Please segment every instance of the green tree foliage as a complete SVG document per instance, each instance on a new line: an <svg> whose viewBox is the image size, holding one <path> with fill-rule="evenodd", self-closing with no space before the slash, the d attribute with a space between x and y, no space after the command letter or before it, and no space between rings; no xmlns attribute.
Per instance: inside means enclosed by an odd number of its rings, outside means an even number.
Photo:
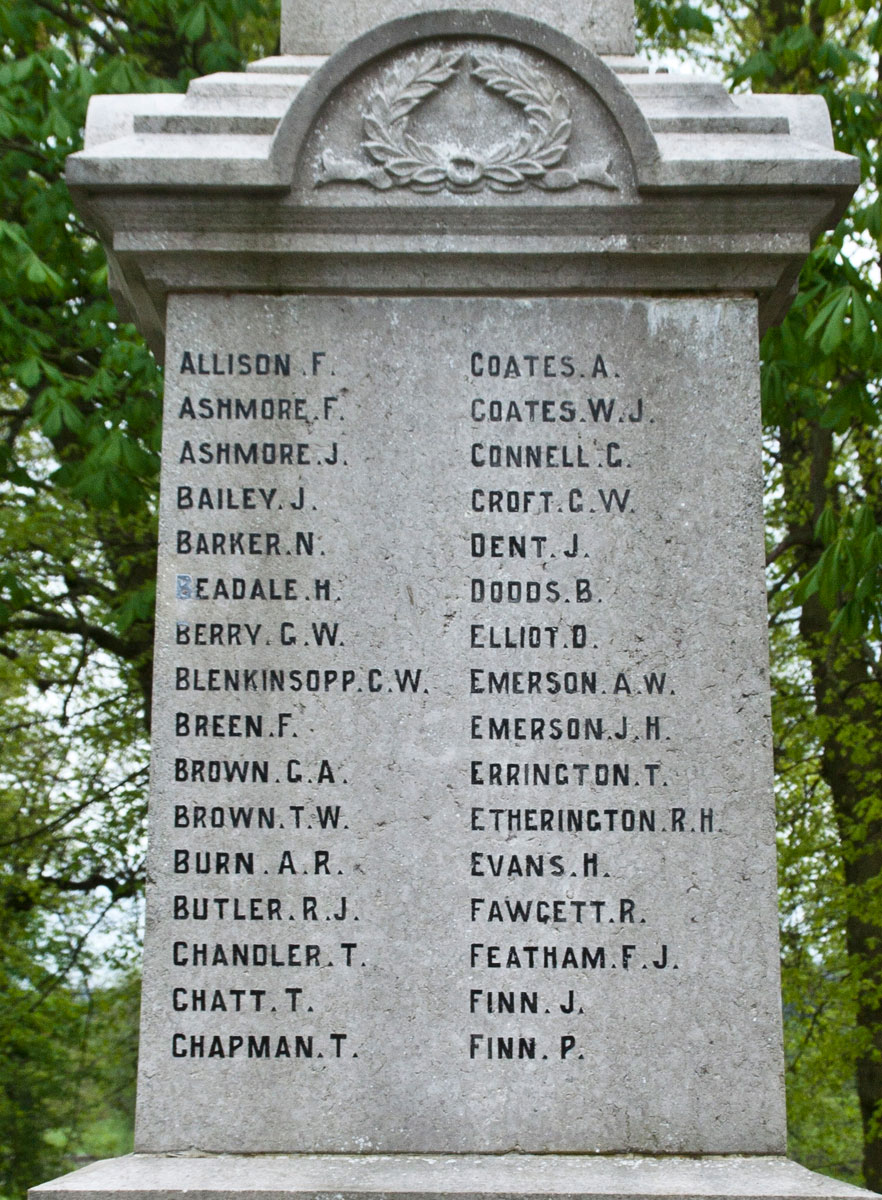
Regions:
<svg viewBox="0 0 882 1200"><path fill-rule="evenodd" d="M161 377L133 327L121 324L107 295L104 254L73 210L63 179L65 157L81 148L87 103L96 92L182 90L194 76L231 68L276 49L279 12L262 0L137 0L97 5L90 0L17 0L0 5L0 669L0 1139L0 1195L14 1196L71 1163L70 1154L95 1152L99 1115L109 1132L130 1113L133 1070L134 1005L128 957L141 879L151 659ZM81 1141L86 1121L92 1122L92 1144Z"/></svg>
<svg viewBox="0 0 882 1200"><path fill-rule="evenodd" d="M25 511L49 488L83 513L89 536L95 538L103 570L91 571L88 562L67 560L48 522L28 550L41 550L40 571L7 569L0 578L4 628L11 635L31 629L52 629L81 636L137 669L143 693L148 694L155 554L153 517L158 467L159 383L157 367L131 326L121 325L106 292L106 267L101 249L73 212L63 177L65 157L80 148L87 103L93 93L180 90L197 74L242 67L244 58L267 48L255 40L273 26L273 16L259 0L148 1L96 6L89 0L28 0L0 8L3 55L0 59L0 246L0 411L5 435L0 446L0 467Z"/></svg>
<svg viewBox="0 0 882 1200"><path fill-rule="evenodd" d="M811 1165L850 1177L861 1161L866 1185L882 1192L882 667L881 654L882 477L879 392L882 375L882 296L879 289L882 162L880 158L882 17L871 0L756 0L748 5L724 2L702 10L637 0L646 34L672 51L693 49L739 88L821 93L831 109L836 148L861 158L864 180L857 202L837 230L817 247L802 273L798 297L784 323L767 334L762 345L764 416L768 439L767 508L775 681L785 1009L787 1023L792 1149ZM860 1154L847 1130L855 1101L848 1072L855 1072L864 1139Z"/></svg>
<svg viewBox="0 0 882 1200"><path fill-rule="evenodd" d="M128 687L103 654L85 655L79 640L30 631L14 663L0 658L0 742L4 750L0 766L0 1046L0 1194L15 1195L43 1177L57 1173L76 1140L91 1082L111 1064L134 1061L125 1041L132 1038L119 1021L95 1020L99 1010L116 1011L110 1001L119 989L108 981L131 976L136 911L131 904L141 885L141 822L146 781L146 751L137 687ZM120 1100L101 1103L124 1116L131 1104L119 1079L105 1089ZM46 690L42 697L31 681L35 677ZM100 926L100 942L89 936Z"/></svg>

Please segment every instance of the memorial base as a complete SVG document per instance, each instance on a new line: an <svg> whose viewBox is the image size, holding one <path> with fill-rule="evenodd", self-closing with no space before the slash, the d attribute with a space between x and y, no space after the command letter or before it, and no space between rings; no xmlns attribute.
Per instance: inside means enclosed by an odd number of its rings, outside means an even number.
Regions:
<svg viewBox="0 0 882 1200"><path fill-rule="evenodd" d="M186 1196L188 1200L287 1200L326 1197L340 1200L437 1198L441 1200L560 1200L566 1196L602 1200L675 1197L681 1200L750 1200L816 1200L869 1197L874 1193L822 1176L779 1156L710 1156L470 1155L201 1155L183 1154L137 1154L99 1162L30 1190L30 1200L106 1200L115 1195L131 1200L166 1200Z"/></svg>

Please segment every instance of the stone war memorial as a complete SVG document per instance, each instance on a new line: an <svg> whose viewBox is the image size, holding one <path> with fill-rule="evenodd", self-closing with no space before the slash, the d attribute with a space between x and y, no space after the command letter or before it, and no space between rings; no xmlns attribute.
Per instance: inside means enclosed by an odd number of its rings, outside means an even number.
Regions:
<svg viewBox="0 0 882 1200"><path fill-rule="evenodd" d="M136 323L166 366L149 871L136 1153L34 1188L32 1200L308 1199L562 1200L566 1197L830 1198L865 1195L786 1160L763 550L758 335L783 315L813 237L836 222L858 181L856 162L836 152L820 97L729 95L717 81L655 72L635 55L629 0L500 0L479 10L402 0L285 0L281 55L192 82L187 94L98 97L67 175L82 215L105 241L119 313Z"/></svg>

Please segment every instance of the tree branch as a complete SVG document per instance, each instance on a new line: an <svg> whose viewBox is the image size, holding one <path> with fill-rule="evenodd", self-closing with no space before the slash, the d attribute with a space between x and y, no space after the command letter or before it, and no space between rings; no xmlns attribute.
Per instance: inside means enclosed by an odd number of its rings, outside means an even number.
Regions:
<svg viewBox="0 0 882 1200"><path fill-rule="evenodd" d="M770 566L788 551L796 546L811 546L815 540L812 531L807 525L797 527L791 530L787 534L766 556L766 565Z"/></svg>
<svg viewBox="0 0 882 1200"><path fill-rule="evenodd" d="M98 647L127 661L133 661L140 657L144 649L103 628L81 618L76 619L31 608L28 611L38 614L31 618L12 618L7 624L7 629L42 632L49 631L71 634L92 640Z"/></svg>

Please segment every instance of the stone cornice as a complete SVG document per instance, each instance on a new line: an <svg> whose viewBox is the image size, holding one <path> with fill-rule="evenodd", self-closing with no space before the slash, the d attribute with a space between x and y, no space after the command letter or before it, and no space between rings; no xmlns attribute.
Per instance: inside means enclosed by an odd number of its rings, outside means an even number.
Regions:
<svg viewBox="0 0 882 1200"><path fill-rule="evenodd" d="M504 13L454 11L402 18L370 32L324 62L294 57L264 61L242 75L220 74L193 81L186 96L98 96L90 109L85 151L69 160L68 180L79 208L98 231L109 253L112 288L123 315L139 324L157 354L163 354L165 298L170 291L193 290L503 293L524 294L731 292L756 295L763 327L781 318L813 237L839 219L859 179L858 161L834 151L826 109L820 97L729 96L720 84L697 77L651 74L637 59L607 61L541 23ZM388 135L422 147L412 164L384 166L396 149L370 150L368 133L375 98L433 59L433 52L452 65L428 85ZM484 150L451 149L445 126L463 96L488 116L473 138ZM499 100L506 87L481 83L480 61L526 71L528 99ZM509 143L543 160L521 171L494 129L499 120L512 124ZM529 86L539 88L530 111Z"/></svg>

